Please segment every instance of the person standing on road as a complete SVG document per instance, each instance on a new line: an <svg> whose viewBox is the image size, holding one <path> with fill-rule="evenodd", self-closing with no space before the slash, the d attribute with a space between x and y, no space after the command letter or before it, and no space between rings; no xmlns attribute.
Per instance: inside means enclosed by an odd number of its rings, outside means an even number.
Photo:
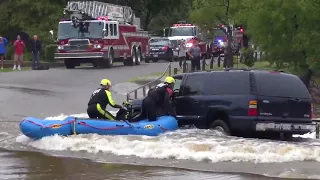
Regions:
<svg viewBox="0 0 320 180"><path fill-rule="evenodd" d="M5 56L6 52L6 47L8 43L8 42L6 38L0 36L0 53L1 65L1 69L3 69Z"/></svg>
<svg viewBox="0 0 320 180"><path fill-rule="evenodd" d="M191 71L200 70L200 65L201 55L201 51L199 45L198 47L198 42L199 41L195 40L194 39L193 46L191 46L187 52L189 56L191 59Z"/></svg>
<svg viewBox="0 0 320 180"><path fill-rule="evenodd" d="M41 44L41 43L38 39L37 35L34 35L32 43L32 69L34 70L38 68L40 64L39 62L40 60Z"/></svg>
<svg viewBox="0 0 320 180"><path fill-rule="evenodd" d="M182 62L186 60L186 50L185 41L183 40L182 39L179 43L179 49L178 53L179 63L180 69L182 66Z"/></svg>
<svg viewBox="0 0 320 180"><path fill-rule="evenodd" d="M15 69L21 70L21 66L23 63L23 56L25 45L25 44L21 39L20 35L18 35L16 40L13 45L14 45L15 50L14 55L14 63L13 70L17 70Z"/></svg>

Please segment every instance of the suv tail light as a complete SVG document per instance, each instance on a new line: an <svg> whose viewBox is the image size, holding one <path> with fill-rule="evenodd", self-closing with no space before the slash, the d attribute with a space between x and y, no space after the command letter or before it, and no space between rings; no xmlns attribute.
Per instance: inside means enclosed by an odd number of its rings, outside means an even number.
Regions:
<svg viewBox="0 0 320 180"><path fill-rule="evenodd" d="M309 113L309 118L312 119L313 113L313 104L311 104L310 115Z"/></svg>
<svg viewBox="0 0 320 180"><path fill-rule="evenodd" d="M257 116L258 115L257 102L256 100L251 100L250 102L249 100L248 115L249 116Z"/></svg>
<svg viewBox="0 0 320 180"><path fill-rule="evenodd" d="M166 50L170 49L169 48L168 46L165 46L161 49Z"/></svg>

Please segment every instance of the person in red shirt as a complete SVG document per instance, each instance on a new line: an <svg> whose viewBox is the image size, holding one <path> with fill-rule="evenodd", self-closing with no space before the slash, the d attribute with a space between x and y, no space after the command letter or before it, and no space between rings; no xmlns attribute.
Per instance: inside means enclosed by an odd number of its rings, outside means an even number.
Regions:
<svg viewBox="0 0 320 180"><path fill-rule="evenodd" d="M25 45L25 44L21 39L20 35L18 35L16 40L13 45L14 45L15 50L14 55L14 65L13 70L17 70L15 69L21 70L21 64L23 64L23 56Z"/></svg>

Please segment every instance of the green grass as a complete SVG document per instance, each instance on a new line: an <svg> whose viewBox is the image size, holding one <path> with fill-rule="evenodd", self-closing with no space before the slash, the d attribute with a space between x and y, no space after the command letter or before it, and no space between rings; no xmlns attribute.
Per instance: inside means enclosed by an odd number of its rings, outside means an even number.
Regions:
<svg viewBox="0 0 320 180"><path fill-rule="evenodd" d="M8 68L0 69L0 73L5 72L11 72L15 71L19 72L19 70L13 70L11 66L10 68ZM20 71L32 70L31 69L31 67L22 67Z"/></svg>
<svg viewBox="0 0 320 180"><path fill-rule="evenodd" d="M270 63L266 61L257 61L252 68L270 70L281 70L285 72L296 74L293 70L289 68L277 69L274 65L270 65ZM150 82L154 77L154 79L159 77L164 73L162 72L156 72L154 73L146 74L141 76L130 79L129 82L136 82L150 79ZM212 69L211 69L209 63L211 62L207 61L208 67L207 65L205 69L206 71L210 70L223 70L223 61L221 61L221 65L219 68L215 62ZM251 68L241 63L238 64L235 60L234 67L235 68ZM177 74L183 73L181 68L177 73L179 73ZM170 72L166 72L164 76L168 76ZM171 71L172 75L173 73L173 68ZM202 68L202 65L201 66Z"/></svg>

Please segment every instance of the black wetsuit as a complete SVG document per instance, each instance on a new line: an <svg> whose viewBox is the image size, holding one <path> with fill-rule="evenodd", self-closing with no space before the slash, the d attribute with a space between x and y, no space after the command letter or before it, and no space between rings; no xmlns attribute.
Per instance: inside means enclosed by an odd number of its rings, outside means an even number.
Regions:
<svg viewBox="0 0 320 180"><path fill-rule="evenodd" d="M115 104L114 100L113 100L111 92L104 88L99 88L93 92L90 99L88 103L87 113L90 118L95 119L102 119L115 120L115 117L109 112L105 110L106 107L109 103L112 107L117 108L121 108L122 106Z"/></svg>
<svg viewBox="0 0 320 180"><path fill-rule="evenodd" d="M149 90L148 95L144 98L142 102L142 106L140 115L139 115L133 119L133 121L137 121L145 119L147 119L150 121L155 121L157 118L157 111L162 108L163 108L163 114L172 115L174 115L174 111L171 103L171 99L173 92L171 88L168 85L164 84L159 84L156 88L152 89Z"/></svg>

